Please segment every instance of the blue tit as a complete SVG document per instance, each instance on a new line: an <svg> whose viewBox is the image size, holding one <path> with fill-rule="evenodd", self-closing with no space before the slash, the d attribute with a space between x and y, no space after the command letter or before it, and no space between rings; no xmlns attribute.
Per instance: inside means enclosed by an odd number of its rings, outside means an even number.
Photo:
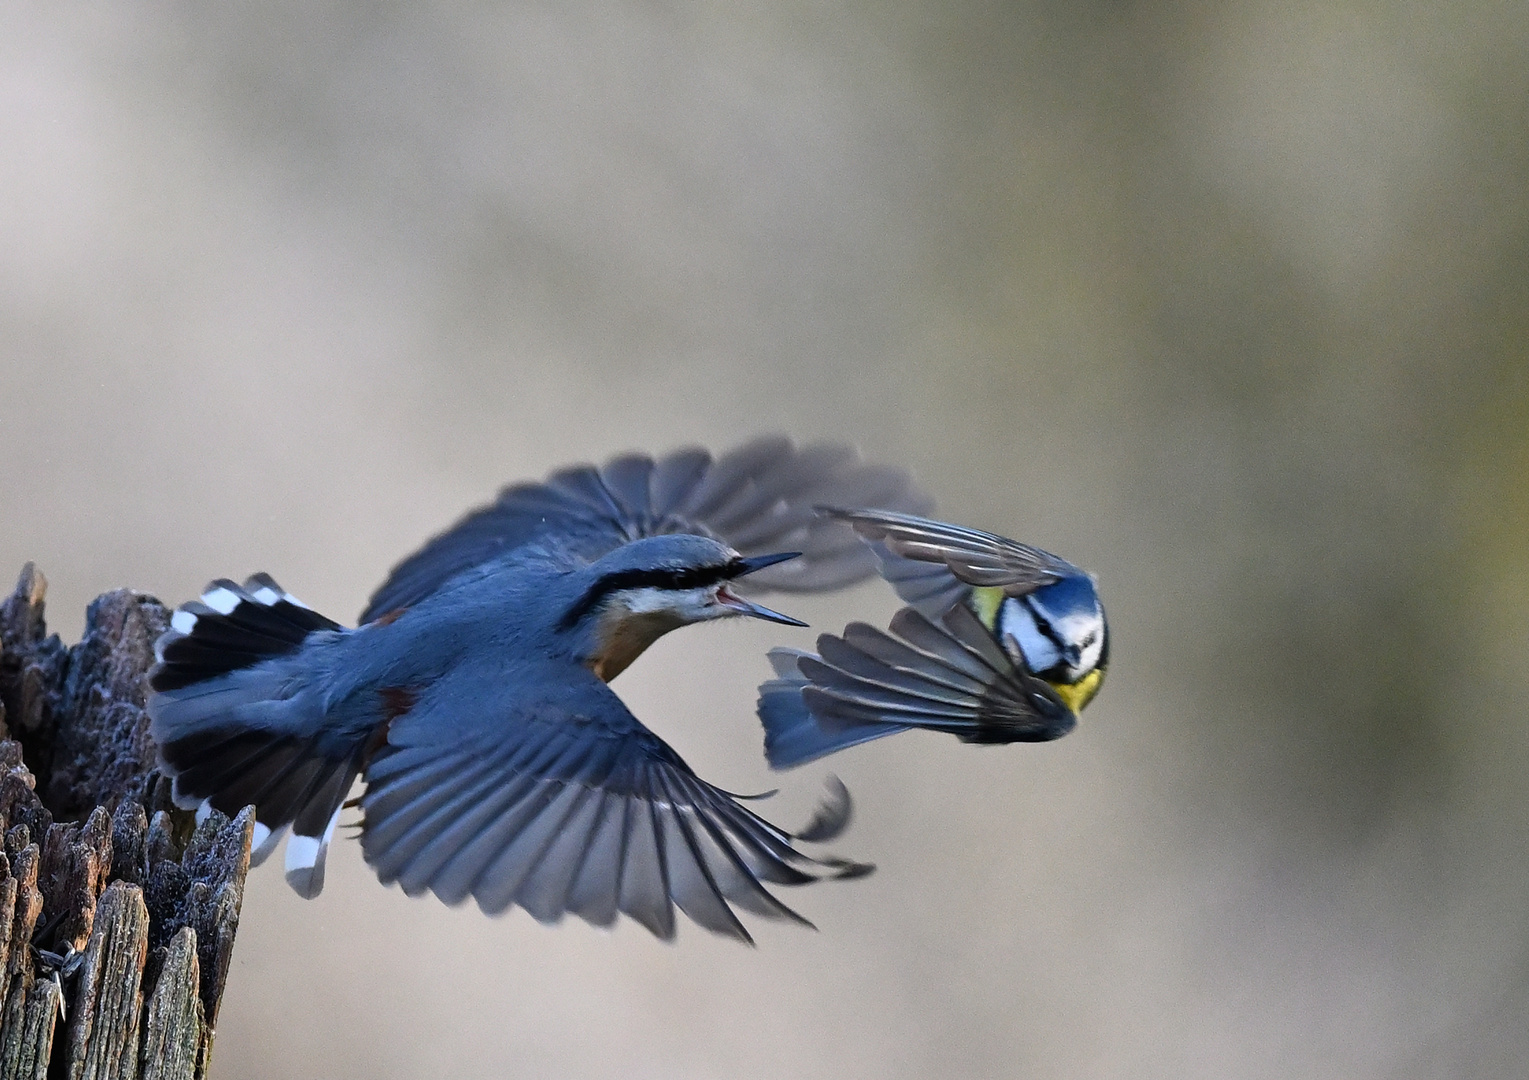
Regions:
<svg viewBox="0 0 1529 1080"><path fill-rule="evenodd" d="M828 519L848 522L879 553L881 572L909 605L892 618L889 634L864 623L851 623L841 635L820 635L817 653L778 648L769 654L777 676L760 687L759 714L764 727L767 759L774 768L789 768L857 744L915 727L949 732L970 743L1044 742L1067 734L1099 689L1109 660L1107 619L1092 577L1061 557L997 535L889 510L819 509Z"/></svg>

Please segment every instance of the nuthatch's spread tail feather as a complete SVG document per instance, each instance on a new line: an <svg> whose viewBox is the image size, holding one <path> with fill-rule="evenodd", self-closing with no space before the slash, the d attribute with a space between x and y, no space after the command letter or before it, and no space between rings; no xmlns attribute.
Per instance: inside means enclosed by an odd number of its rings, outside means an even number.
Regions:
<svg viewBox="0 0 1529 1080"><path fill-rule="evenodd" d="M242 587L224 578L209 584L199 600L184 605L172 615L171 629L156 642L157 667L153 679L153 690L170 691L207 680L272 658L296 652L312 632L340 630L340 625L315 612L283 590L268 574L255 574Z"/></svg>
<svg viewBox="0 0 1529 1080"><path fill-rule="evenodd" d="M294 660L316 635L332 637L346 633L338 624L304 606L266 575L258 573L241 586L224 579L210 584L199 601L182 606L172 617L171 629L158 640L150 712L163 768L174 778L173 793L176 804L203 814L214 808L231 815L247 804L258 808L252 863L264 861L288 829L287 879L302 896L314 896L322 889L325 852L342 803L357 774L365 733L345 739L323 722L325 705Z"/></svg>

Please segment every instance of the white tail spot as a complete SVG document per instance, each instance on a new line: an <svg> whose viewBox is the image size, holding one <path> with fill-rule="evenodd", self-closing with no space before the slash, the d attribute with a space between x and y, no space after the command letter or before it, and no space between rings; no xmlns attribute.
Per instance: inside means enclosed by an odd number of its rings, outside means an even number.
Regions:
<svg viewBox="0 0 1529 1080"><path fill-rule="evenodd" d="M288 826L283 825L273 831L257 821L255 824L252 842L251 865L257 866L270 856L282 838L286 835Z"/></svg>
<svg viewBox="0 0 1529 1080"><path fill-rule="evenodd" d="M201 596L201 601L219 614L228 615L239 605L241 599L237 594L226 588L220 587L208 591Z"/></svg>
<svg viewBox="0 0 1529 1080"><path fill-rule="evenodd" d="M337 807L321 837L311 837L294 833L288 840L285 857L285 874L287 882L298 894L306 899L311 899L321 892L324 879L324 858L342 810Z"/></svg>
<svg viewBox="0 0 1529 1080"><path fill-rule="evenodd" d="M175 611L171 619L171 625L172 629L184 635L190 635L194 630L197 620L197 615L193 612L183 609Z"/></svg>

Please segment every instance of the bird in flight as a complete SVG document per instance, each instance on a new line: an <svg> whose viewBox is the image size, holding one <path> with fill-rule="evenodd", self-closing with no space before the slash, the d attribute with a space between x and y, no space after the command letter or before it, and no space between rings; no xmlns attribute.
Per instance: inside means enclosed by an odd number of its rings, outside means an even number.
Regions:
<svg viewBox="0 0 1529 1080"><path fill-rule="evenodd" d="M823 519L848 523L873 547L881 561L881 573L909 605L892 617L890 634L860 621L848 625L842 635L820 635L817 653L779 647L769 654L777 676L760 687L758 713L765 729L766 756L773 768L790 768L861 743L914 728L949 732L970 743L1048 742L1070 732L1102 683L1109 656L1107 621L1091 575L1050 552L990 533L885 509L821 508Z"/></svg>
<svg viewBox="0 0 1529 1080"><path fill-rule="evenodd" d="M849 821L848 793L831 781L829 802L805 830L789 834L702 778L629 711L608 684L659 637L691 623L743 616L802 626L751 599L758 592L806 593L841 588L876 573L876 555L849 523L814 512L819 504L865 505L918 514L931 506L901 470L865 463L848 447L768 437L716 457L693 447L656 459L638 454L561 470L542 482L512 485L397 565L351 630L308 608L266 575L212 582L199 600L180 606L157 645L149 705L152 731L177 804L203 814L255 806L257 864L287 835L286 880L305 898L320 893L327 847L345 806L359 805L362 854L382 881L454 904L472 898L491 915L517 905L544 923L570 913L603 927L623 912L665 940L675 933L674 907L711 932L751 941L735 910L805 922L765 887L863 875L870 867L841 858L808 856L796 842L832 840ZM358 776L365 790L352 804L346 798Z"/></svg>

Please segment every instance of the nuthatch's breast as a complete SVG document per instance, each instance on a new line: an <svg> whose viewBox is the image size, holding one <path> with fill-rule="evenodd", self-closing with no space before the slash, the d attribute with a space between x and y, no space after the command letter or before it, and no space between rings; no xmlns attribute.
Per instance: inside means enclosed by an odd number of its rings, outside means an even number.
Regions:
<svg viewBox="0 0 1529 1080"><path fill-rule="evenodd" d="M602 681L609 682L622 672L658 638L684 624L684 620L672 610L634 611L621 604L610 604L599 616L595 631L596 649L586 660L588 668Z"/></svg>

